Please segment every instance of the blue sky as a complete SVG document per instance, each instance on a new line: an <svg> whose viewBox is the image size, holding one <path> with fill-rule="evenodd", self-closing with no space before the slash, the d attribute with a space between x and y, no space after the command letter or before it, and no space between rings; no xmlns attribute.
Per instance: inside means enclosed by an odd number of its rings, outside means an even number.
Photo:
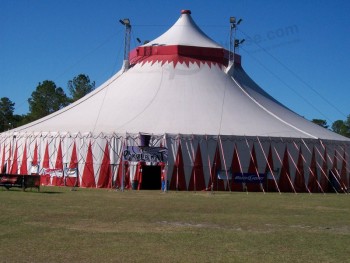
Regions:
<svg viewBox="0 0 350 263"><path fill-rule="evenodd" d="M23 114L28 112L28 99L39 83L45 80L51 80L67 91L67 82L81 73L86 74L99 85L108 79L121 67L123 56L123 45L124 27L117 21L122 18L130 18L132 25L131 49L135 47L137 37L143 40L152 40L164 32L178 19L181 9L191 9L193 18L206 34L228 48L229 38L229 16L235 16L244 19L237 34L246 41L239 51L242 56L242 64L249 75L266 91L289 108L308 119L318 118L327 120L329 124L339 119L344 120L349 115L350 81L350 2L343 0L327 1L323 0L265 1L244 0L228 1L137 1L95 0L0 0L0 97L8 97L15 103L16 113Z"/></svg>

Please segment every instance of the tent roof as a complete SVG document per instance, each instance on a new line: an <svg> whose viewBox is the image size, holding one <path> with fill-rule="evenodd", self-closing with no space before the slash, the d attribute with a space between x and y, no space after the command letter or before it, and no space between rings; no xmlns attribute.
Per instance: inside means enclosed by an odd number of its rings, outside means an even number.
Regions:
<svg viewBox="0 0 350 263"><path fill-rule="evenodd" d="M187 10L182 10L180 18L176 22L170 29L160 36L152 41L151 41L143 46L162 45L175 45L196 46L216 48L224 48L209 37L198 27L194 21L191 16L191 11Z"/></svg>
<svg viewBox="0 0 350 263"><path fill-rule="evenodd" d="M350 141L350 140L312 123L291 111L274 99L249 78L239 63L235 63L231 68L226 68L227 56L227 51L204 34L193 21L189 11L184 10L175 24L165 33L141 48L142 52L137 54L131 68L122 70L91 93L78 101L61 110L41 119L16 129L10 132L31 133L51 132L72 133L116 133L123 134L127 133L178 134L258 136L306 138ZM147 47L154 47L155 43L165 45L162 52L152 49L152 53L147 54Z"/></svg>

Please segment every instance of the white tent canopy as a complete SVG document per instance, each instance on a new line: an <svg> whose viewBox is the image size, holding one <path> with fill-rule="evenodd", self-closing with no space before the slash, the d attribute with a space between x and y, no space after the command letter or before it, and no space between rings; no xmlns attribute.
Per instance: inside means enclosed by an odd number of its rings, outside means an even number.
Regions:
<svg viewBox="0 0 350 263"><path fill-rule="evenodd" d="M219 149L221 167L216 169L230 170L235 158L235 153L246 154L240 161L244 165L240 172L244 173L253 157L252 150L260 149L260 153L256 153L260 165L255 164L258 174L263 171L268 163L267 156L273 142L278 144L273 157L281 169L284 150L288 150L290 162L296 164L289 171L295 173L300 152L304 154L305 165L311 167L311 162L318 163L321 168L324 161L328 167L333 167L336 158L339 171L343 161L348 162L350 140L312 123L282 105L251 80L242 67L240 55L235 54L235 63L229 67L228 60L229 52L203 33L193 20L189 10L183 10L179 19L171 28L158 38L130 52L130 67L124 68L90 94L60 111L16 129L0 134L0 149L6 149L4 157L0 154L1 163L14 156L9 147L14 148L16 143L20 144L18 156L23 154L24 144L33 151L35 144L41 144L41 155L43 159L46 145L51 145L49 162L56 164L58 143L62 143L67 151L62 162L68 164L72 154L72 145L73 141L80 145L78 149L80 172L80 184L84 186L82 174L86 168L86 160L90 150L93 157L93 177L97 187L104 159L111 167L109 173L114 174L111 183L117 180L122 148L129 145L138 145L140 133L151 134L154 146L168 147L169 157L166 171L168 179L172 178L179 166L179 148L183 151L187 151L187 157L182 155L186 188L190 187L197 158L196 154L199 146L202 170L206 189L215 176L216 171L212 172L216 153ZM315 146L319 152L314 162L312 156ZM213 139L214 144L208 147L208 138ZM138 172L134 169L130 176L134 178ZM108 157L104 156L108 144ZM288 174L291 181L295 176ZM207 148L203 150L205 142Z"/></svg>

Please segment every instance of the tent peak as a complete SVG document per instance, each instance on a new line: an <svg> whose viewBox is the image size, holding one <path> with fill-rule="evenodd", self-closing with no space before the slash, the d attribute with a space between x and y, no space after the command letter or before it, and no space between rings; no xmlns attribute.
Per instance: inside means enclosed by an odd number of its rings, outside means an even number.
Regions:
<svg viewBox="0 0 350 263"><path fill-rule="evenodd" d="M185 10L181 10L181 14L189 14L190 16L191 12L190 10L183 9Z"/></svg>

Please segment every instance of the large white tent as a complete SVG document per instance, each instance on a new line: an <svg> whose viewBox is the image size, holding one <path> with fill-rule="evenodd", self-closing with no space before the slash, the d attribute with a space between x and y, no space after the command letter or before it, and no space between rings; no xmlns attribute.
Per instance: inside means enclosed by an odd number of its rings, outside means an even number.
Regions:
<svg viewBox="0 0 350 263"><path fill-rule="evenodd" d="M268 94L249 77L241 66L241 57L234 53L234 63L229 63L230 52L211 39L194 23L189 10L183 10L180 17L174 25L160 37L131 51L121 70L94 91L66 108L26 125L0 134L0 168L8 173L22 173L38 172L46 178L45 184L60 185L70 185L77 184L82 187L113 187L130 188L134 180L138 189L152 188L161 175L165 176L171 189L186 190L275 191L306 192L346 191L349 184L349 160L350 140L312 123L287 108ZM133 157L123 155L127 152L134 151ZM150 139L145 145L143 138Z"/></svg>

